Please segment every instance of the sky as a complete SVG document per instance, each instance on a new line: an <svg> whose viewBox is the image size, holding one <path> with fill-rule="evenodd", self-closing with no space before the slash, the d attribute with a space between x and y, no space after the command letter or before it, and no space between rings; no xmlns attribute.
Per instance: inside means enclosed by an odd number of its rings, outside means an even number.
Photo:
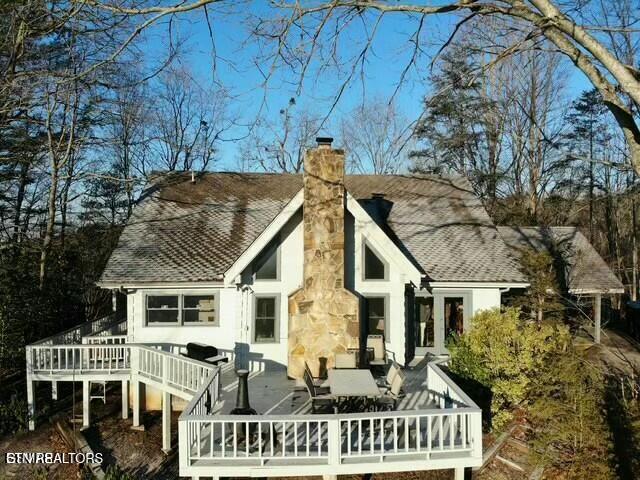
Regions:
<svg viewBox="0 0 640 480"><path fill-rule="evenodd" d="M212 56L213 47L208 26L202 10L175 18L170 25L174 40L179 37L182 43L179 61L186 64L198 82L204 85L211 84L214 78L233 96L229 109L238 124L226 133L226 141L222 142L216 170L233 170L238 163L238 140L247 135L249 126L258 115L271 120L295 97L297 109L306 109L323 117L329 114L342 80L333 72L318 75L312 68L301 92L296 92L298 78L285 69L278 69L270 82L268 90L262 88L263 73L269 66L261 62L259 69L254 60L259 54L259 47L249 37L245 14L265 14L266 2L249 2L241 6L247 10L224 14L209 10L216 55L215 63ZM345 91L329 117L323 135L337 136L336 120L361 103L377 99L388 101L393 97L397 108L410 122L418 118L422 111L422 100L429 91L429 58L420 59L421 71L410 69L400 89L396 91L399 79L412 54L409 39L415 30L417 19L403 15L389 15L381 22L368 57L364 79L356 73L355 80ZM147 67L156 64L167 56L169 23L163 22L146 32L140 45ZM447 39L456 19L452 14L428 18L422 39L428 55L433 55ZM568 66L568 97L574 98L591 85L578 69ZM344 55L354 56L360 51L350 45L348 37L341 50Z"/></svg>

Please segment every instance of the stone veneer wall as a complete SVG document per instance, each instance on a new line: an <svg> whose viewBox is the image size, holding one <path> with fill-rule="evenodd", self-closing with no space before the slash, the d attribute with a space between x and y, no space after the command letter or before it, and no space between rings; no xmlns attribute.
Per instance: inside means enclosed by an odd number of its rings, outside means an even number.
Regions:
<svg viewBox="0 0 640 480"><path fill-rule="evenodd" d="M314 376L318 376L334 366L336 353L345 352L347 348L357 348L359 344L359 301L355 294L344 288L345 265L344 240L345 193L344 184L344 156L343 151L332 149L327 145L306 152L304 163L304 195L303 218L304 242L304 262L303 287L289 296L288 376L301 379L304 371L304 361L308 363Z"/></svg>

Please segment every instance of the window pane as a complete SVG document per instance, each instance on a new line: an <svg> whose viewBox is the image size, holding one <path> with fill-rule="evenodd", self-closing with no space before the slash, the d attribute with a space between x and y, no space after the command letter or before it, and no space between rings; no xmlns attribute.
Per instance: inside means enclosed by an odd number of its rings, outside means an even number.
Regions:
<svg viewBox="0 0 640 480"><path fill-rule="evenodd" d="M191 310L183 310L183 322L188 323L192 322L195 323L208 323L212 324L216 322L215 311Z"/></svg>
<svg viewBox="0 0 640 480"><path fill-rule="evenodd" d="M445 319L446 333L447 337L455 333L462 334L464 330L464 297L447 297L444 301Z"/></svg>
<svg viewBox="0 0 640 480"><path fill-rule="evenodd" d="M258 259L255 267L256 279L270 279L272 280L277 279L278 270L277 261L277 246L274 244L269 246Z"/></svg>
<svg viewBox="0 0 640 480"><path fill-rule="evenodd" d="M159 309L157 310L148 310L147 315L148 323L178 323L178 309Z"/></svg>
<svg viewBox="0 0 640 480"><path fill-rule="evenodd" d="M435 326L433 304L433 297L416 297L415 302L415 338L417 347L434 347Z"/></svg>
<svg viewBox="0 0 640 480"><path fill-rule="evenodd" d="M386 316L385 301L385 297L371 297L366 299L367 309L368 331L369 334L385 334L385 320Z"/></svg>
<svg viewBox="0 0 640 480"><path fill-rule="evenodd" d="M256 342L275 341L275 319L271 318L272 319L265 318L261 319L256 317L255 326L255 336Z"/></svg>
<svg viewBox="0 0 640 480"><path fill-rule="evenodd" d="M385 265L378 257L369 246L365 245L365 254L364 258L365 266L365 279L378 280L383 280L385 277Z"/></svg>
<svg viewBox="0 0 640 480"><path fill-rule="evenodd" d="M256 310L256 318L263 318L267 317L270 318L275 318L275 298L257 298L256 303L257 303Z"/></svg>
<svg viewBox="0 0 640 480"><path fill-rule="evenodd" d="M178 308L178 296L162 296L154 295L152 296L147 296L147 304L148 308Z"/></svg>
<svg viewBox="0 0 640 480"><path fill-rule="evenodd" d="M214 310L215 306L215 296L211 295L207 296L190 296L184 295L184 308L194 308L202 310Z"/></svg>
<svg viewBox="0 0 640 480"><path fill-rule="evenodd" d="M276 342L276 299L272 297L258 297L256 300L255 325L255 330L254 334L256 342Z"/></svg>

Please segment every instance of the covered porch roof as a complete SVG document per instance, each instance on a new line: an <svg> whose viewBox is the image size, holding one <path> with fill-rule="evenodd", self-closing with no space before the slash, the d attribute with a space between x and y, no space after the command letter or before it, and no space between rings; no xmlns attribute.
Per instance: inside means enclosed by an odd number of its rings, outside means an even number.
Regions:
<svg viewBox="0 0 640 480"><path fill-rule="evenodd" d="M506 244L513 249L516 255L521 255L525 250L530 249L549 253L556 262L561 266L563 271L559 272L563 277L566 289L570 294L594 296L598 294L615 294L624 293L624 286L586 237L575 227L558 226L536 227L500 226L498 229Z"/></svg>

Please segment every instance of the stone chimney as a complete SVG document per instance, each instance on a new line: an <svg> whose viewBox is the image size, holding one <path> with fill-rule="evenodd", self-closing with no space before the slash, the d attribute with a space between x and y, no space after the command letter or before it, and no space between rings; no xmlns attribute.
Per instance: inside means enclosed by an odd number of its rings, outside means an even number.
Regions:
<svg viewBox="0 0 640 480"><path fill-rule="evenodd" d="M345 160L343 151L331 148L332 138L317 138L318 148L306 151L304 162L304 202L303 206L304 260L303 287L289 296L289 316L288 375L293 378L302 378L305 360L316 377L335 365L335 354L345 352L347 348L358 348L359 340L358 298L344 287L345 268L344 237L345 198L344 179L344 166Z"/></svg>

